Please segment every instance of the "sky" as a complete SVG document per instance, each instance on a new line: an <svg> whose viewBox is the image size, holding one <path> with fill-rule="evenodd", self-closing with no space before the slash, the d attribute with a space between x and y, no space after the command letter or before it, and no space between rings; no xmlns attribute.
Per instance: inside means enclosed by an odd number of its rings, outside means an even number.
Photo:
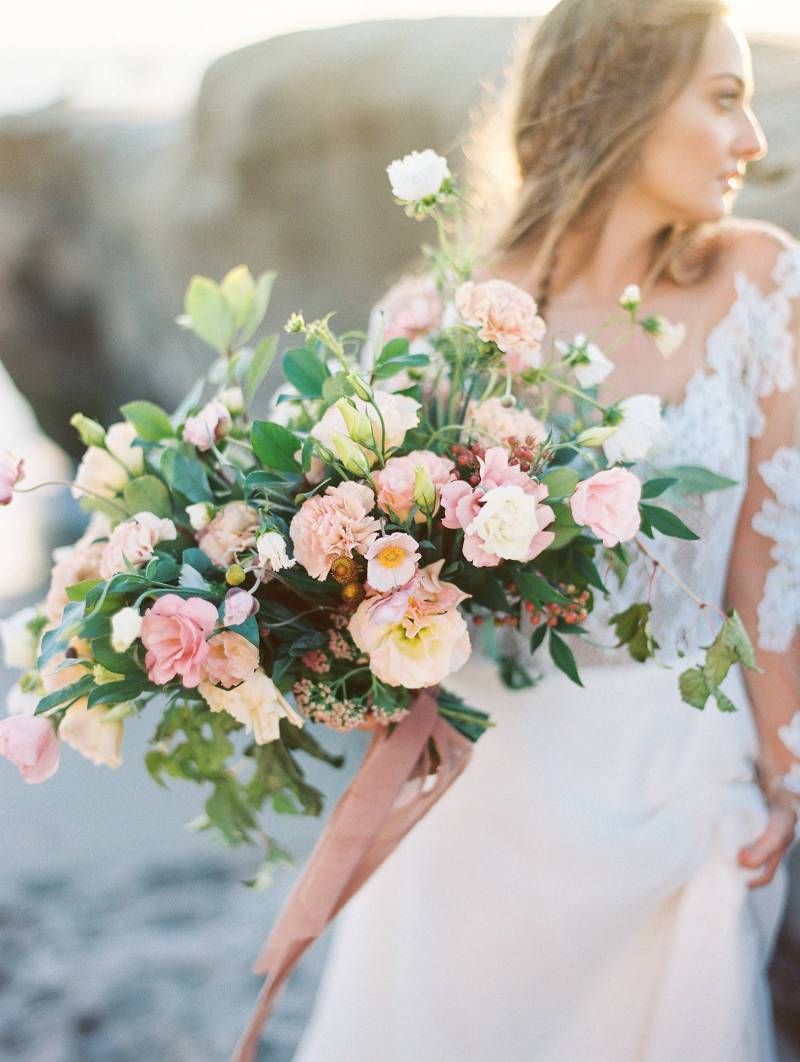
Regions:
<svg viewBox="0 0 800 1062"><path fill-rule="evenodd" d="M80 107L166 111L187 104L205 65L219 54L265 38L299 30L375 19L453 16L507 16L525 18L547 11L553 0L299 0L283 5L274 0L137 0L132 5L98 0L32 0L18 5L5 17L0 42L0 112L26 110L67 96ZM748 30L800 34L800 6L785 0L731 0L740 21Z"/></svg>

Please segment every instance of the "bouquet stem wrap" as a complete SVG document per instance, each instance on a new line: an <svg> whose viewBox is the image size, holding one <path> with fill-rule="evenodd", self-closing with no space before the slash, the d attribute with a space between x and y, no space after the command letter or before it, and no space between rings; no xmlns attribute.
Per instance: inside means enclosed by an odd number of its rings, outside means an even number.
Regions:
<svg viewBox="0 0 800 1062"><path fill-rule="evenodd" d="M435 689L425 689L414 700L409 713L390 734L384 726L376 730L362 764L333 811L303 873L289 897L252 970L266 976L253 1015L234 1052L233 1062L254 1062L260 1035L281 987L307 948L319 937L340 910L459 776L471 756L472 743L438 714Z"/></svg>

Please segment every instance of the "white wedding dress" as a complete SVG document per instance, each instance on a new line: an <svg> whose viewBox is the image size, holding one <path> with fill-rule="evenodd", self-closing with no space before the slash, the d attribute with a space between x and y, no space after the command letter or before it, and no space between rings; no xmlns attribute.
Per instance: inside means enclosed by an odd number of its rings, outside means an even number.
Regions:
<svg viewBox="0 0 800 1062"><path fill-rule="evenodd" d="M677 676L711 639L708 620L662 571L651 586L658 659L638 665L621 649L602 649L573 640L585 688L574 686L541 651L527 666L541 676L533 687L514 692L502 686L492 662L478 651L445 685L490 714L498 725L481 738L462 777L346 907L338 919L314 1012L294 1062L771 1062L777 1058L765 972L784 906L787 873L782 865L770 885L748 890L747 880L758 875L736 864L738 849L754 840L766 824L767 806L753 774L758 738L742 675L734 669L723 686L739 710L722 714L711 701L702 712L680 701ZM693 376L682 402L665 411L671 438L651 465L700 464L739 482L734 487L690 498L679 514L703 539L690 543L657 535L651 549L703 599L723 605L728 564L743 502L756 500L759 548L751 558L764 572L757 643L774 652L787 650L800 614L800 452L794 439L764 416L764 399L796 402L798 384L791 317L800 293L800 253L794 245L779 248L771 283L759 285L743 272L736 274L732 306L708 338L706 364ZM625 580L589 617L593 640L614 643L602 619L646 595L652 565L640 554ZM521 633L512 634L523 662L528 651Z"/></svg>

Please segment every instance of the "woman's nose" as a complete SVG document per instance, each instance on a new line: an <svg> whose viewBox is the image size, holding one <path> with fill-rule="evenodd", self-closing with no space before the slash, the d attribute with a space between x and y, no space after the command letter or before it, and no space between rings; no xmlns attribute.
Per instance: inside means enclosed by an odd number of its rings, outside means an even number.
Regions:
<svg viewBox="0 0 800 1062"><path fill-rule="evenodd" d="M747 161L757 161L766 155L768 148L767 140L762 127L753 112L745 112L744 119L744 126L740 133L736 147L736 154Z"/></svg>

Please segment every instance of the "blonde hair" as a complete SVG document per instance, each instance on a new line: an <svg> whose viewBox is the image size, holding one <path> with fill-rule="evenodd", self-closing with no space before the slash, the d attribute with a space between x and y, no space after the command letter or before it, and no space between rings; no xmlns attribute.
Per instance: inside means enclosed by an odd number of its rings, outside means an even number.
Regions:
<svg viewBox="0 0 800 1062"><path fill-rule="evenodd" d="M519 41L506 88L492 99L492 87L465 140L466 176L470 194L484 220L482 257L501 261L528 247L536 250L529 274L540 276L538 299L543 310L546 305L561 237L571 227L589 221L600 224L621 185L635 173L644 143L667 105L677 96L695 69L712 19L728 12L724 0L562 0ZM720 250L715 225L674 223L657 234L653 263L644 284L667 277L678 285L692 284L711 273Z"/></svg>

